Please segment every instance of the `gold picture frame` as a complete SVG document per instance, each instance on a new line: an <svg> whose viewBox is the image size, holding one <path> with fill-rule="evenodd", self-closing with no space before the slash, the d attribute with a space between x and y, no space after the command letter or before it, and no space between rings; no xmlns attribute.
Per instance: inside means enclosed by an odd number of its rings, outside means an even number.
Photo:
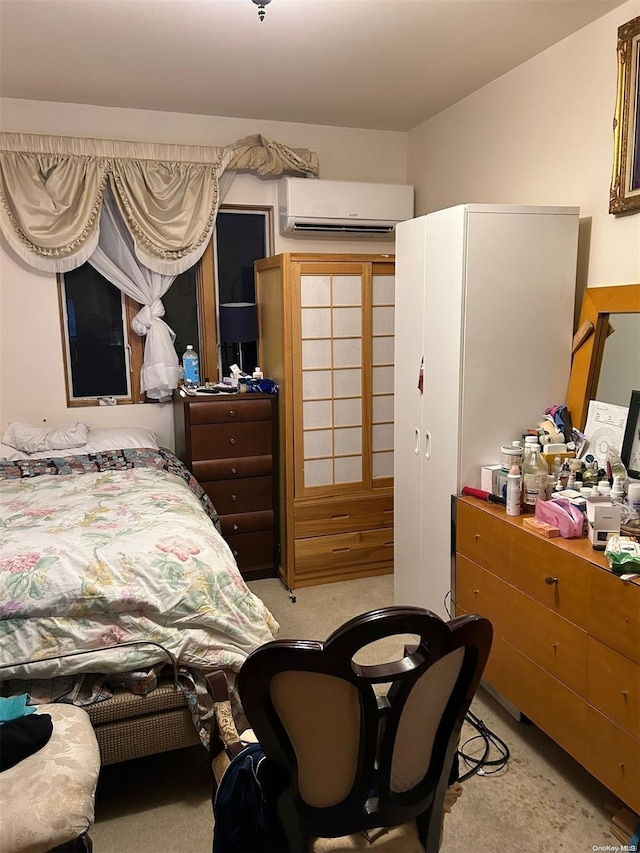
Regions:
<svg viewBox="0 0 640 853"><path fill-rule="evenodd" d="M619 27L617 46L618 68L616 103L614 122L614 163L610 195L609 212L613 214L630 213L640 210L640 15Z"/></svg>

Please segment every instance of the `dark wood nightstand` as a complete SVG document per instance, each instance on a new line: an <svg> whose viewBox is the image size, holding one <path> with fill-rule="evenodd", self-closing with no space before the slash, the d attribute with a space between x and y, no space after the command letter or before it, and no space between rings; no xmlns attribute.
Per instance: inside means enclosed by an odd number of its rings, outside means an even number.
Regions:
<svg viewBox="0 0 640 853"><path fill-rule="evenodd" d="M278 470L276 457L277 441L277 396L258 393L185 397L176 392L174 396L174 422L176 454L187 466L210 497L219 515L223 534L233 553L244 578L250 580L277 575L278 557Z"/></svg>

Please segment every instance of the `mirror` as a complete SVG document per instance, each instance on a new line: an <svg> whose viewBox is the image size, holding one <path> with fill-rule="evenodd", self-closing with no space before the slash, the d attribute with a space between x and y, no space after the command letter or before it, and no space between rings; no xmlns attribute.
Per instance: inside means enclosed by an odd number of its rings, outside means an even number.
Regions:
<svg viewBox="0 0 640 853"><path fill-rule="evenodd" d="M580 430L584 430L589 402L592 398L628 407L632 390L640 389L640 284L585 289L574 352L567 396L567 406L571 414L573 425ZM615 395L617 399L604 399L600 394ZM580 336L584 341L579 344Z"/></svg>

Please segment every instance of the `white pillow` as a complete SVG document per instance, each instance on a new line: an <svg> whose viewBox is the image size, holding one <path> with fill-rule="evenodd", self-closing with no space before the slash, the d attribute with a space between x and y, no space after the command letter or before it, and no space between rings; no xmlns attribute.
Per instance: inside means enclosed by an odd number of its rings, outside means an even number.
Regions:
<svg viewBox="0 0 640 853"><path fill-rule="evenodd" d="M12 422L2 438L3 443L17 450L31 454L36 452L62 449L77 448L85 445L90 428L90 424L79 422L75 422L60 428L38 427L18 422Z"/></svg>
<svg viewBox="0 0 640 853"><path fill-rule="evenodd" d="M0 457L12 461L23 459L34 459L47 458L51 456L64 456L78 454L85 454L127 448L146 448L159 449L156 435L153 431L140 427L114 427L110 428L89 429L86 444L78 448L65 453L59 452L44 451L28 454L14 449L4 444L0 444Z"/></svg>

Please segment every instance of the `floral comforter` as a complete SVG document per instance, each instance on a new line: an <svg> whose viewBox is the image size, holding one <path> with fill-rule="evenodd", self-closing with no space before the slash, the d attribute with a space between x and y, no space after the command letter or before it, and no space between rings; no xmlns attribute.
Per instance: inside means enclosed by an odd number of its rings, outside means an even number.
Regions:
<svg viewBox="0 0 640 853"><path fill-rule="evenodd" d="M82 672L120 672L144 668L168 659L156 645L117 645L151 641L169 650L182 666L203 670L222 668L237 671L249 652L273 638L279 627L261 600L249 591L237 568L231 552L215 526L216 516L209 500L184 466L168 451L132 450L36 461L0 463L0 664L16 664L0 671L0 678L44 678ZM80 649L104 648L103 650L24 667L20 663L53 657Z"/></svg>

